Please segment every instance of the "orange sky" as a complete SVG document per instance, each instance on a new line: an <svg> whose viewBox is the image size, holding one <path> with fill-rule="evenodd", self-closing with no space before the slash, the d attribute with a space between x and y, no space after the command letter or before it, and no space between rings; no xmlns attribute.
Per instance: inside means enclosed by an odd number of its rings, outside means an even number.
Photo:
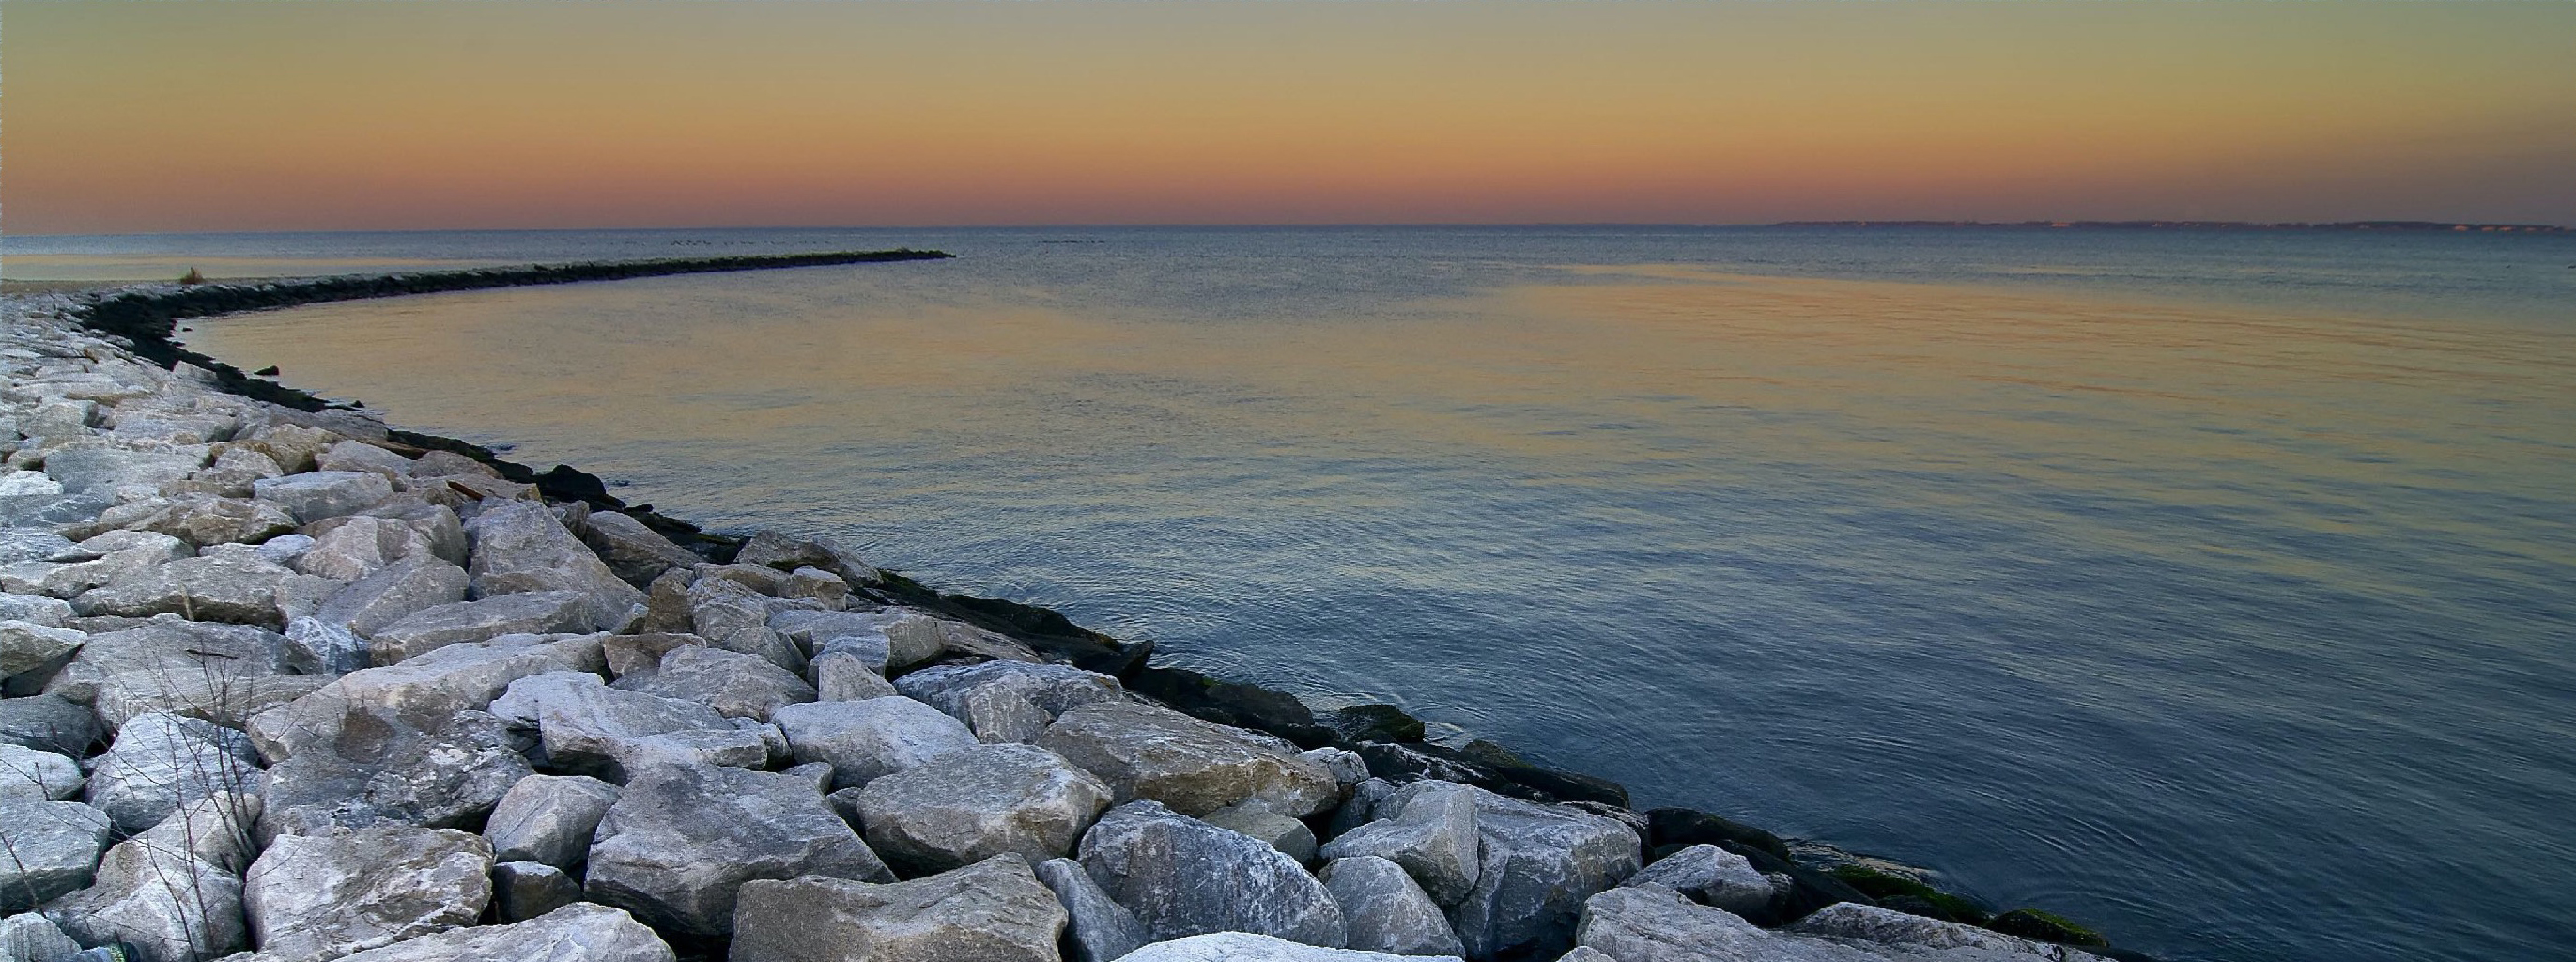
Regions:
<svg viewBox="0 0 2576 962"><path fill-rule="evenodd" d="M0 229L15 234L211 230L1056 223L1747 222L1810 218L2460 219L2576 223L2576 4L1320 3L133 3L0 3Z"/></svg>

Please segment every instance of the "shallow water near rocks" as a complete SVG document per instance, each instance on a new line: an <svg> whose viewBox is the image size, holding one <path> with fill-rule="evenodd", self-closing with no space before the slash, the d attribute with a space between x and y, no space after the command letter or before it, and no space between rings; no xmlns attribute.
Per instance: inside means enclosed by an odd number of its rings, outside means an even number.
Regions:
<svg viewBox="0 0 2576 962"><path fill-rule="evenodd" d="M2576 945L2576 693L2576 242L2555 238L2271 234L1595 229L1131 230L393 235L10 240L12 275L107 276L202 257L240 274L904 245L954 250L960 260L663 278L327 305L194 323L193 346L422 429L511 445L530 464L572 463L628 484L618 495L707 523L835 532L930 583L1049 605L1118 636L1155 638L1176 661L1307 693L1385 698L1557 764L1621 779L1643 804L1683 804L1943 870L1946 882L2002 907L2038 905L2175 960L2545 959Z"/></svg>

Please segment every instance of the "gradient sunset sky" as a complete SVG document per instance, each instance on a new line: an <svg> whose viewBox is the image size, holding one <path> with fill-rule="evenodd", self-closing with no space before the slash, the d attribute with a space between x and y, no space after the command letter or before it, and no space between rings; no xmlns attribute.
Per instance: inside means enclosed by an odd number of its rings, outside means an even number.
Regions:
<svg viewBox="0 0 2576 962"><path fill-rule="evenodd" d="M2576 223L2576 4L1157 2L1111 3L132 3L0 4L0 229L14 234L335 229L1178 223L1761 222L1788 219L2199 218L2253 220L2427 219Z"/></svg>

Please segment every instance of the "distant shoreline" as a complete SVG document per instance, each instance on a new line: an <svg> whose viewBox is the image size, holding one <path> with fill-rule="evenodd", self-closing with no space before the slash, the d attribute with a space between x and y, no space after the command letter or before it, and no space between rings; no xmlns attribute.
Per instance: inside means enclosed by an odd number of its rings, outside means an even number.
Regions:
<svg viewBox="0 0 2576 962"><path fill-rule="evenodd" d="M2576 228L2542 224L2411 221L2269 222L2179 220L2068 221L2030 221L2008 222L1917 220L1836 220L1828 221L1785 221L1764 226L1791 228L1971 228L2032 230L2152 230L2456 233L2576 234Z"/></svg>

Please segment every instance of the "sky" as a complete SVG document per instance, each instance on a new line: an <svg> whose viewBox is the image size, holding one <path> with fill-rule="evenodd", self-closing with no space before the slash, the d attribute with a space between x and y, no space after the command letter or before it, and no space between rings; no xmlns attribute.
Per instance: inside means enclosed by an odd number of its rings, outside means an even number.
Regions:
<svg viewBox="0 0 2576 962"><path fill-rule="evenodd" d="M2576 224L2576 3L1886 3L1154 2L696 2L148 3L16 0L0 5L0 231L14 234L363 229L1238 223L1753 223L1795 219L2429 219Z"/></svg>

